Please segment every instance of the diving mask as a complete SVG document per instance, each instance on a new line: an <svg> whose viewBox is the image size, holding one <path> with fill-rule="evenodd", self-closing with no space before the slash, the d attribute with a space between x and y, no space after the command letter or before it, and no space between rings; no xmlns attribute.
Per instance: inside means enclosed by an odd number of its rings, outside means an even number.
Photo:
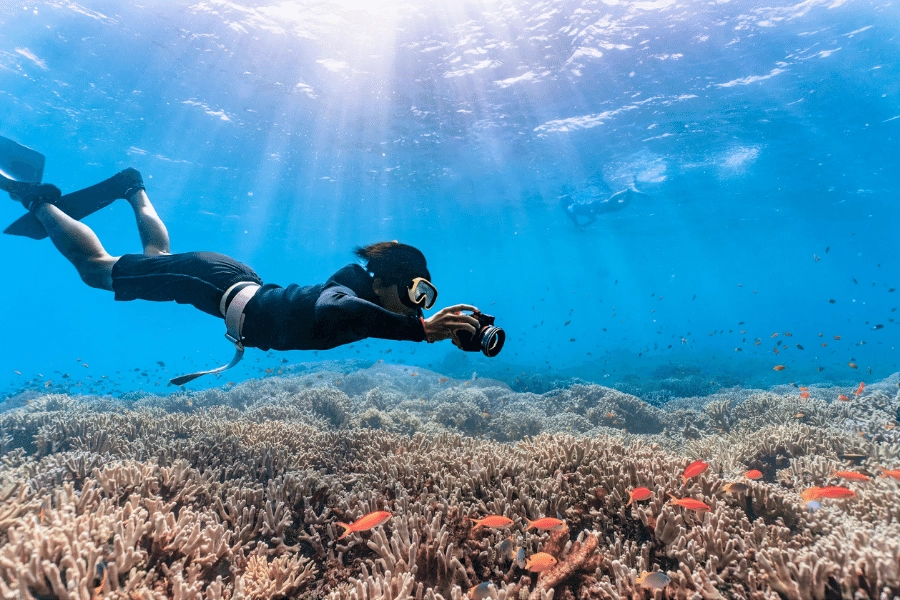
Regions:
<svg viewBox="0 0 900 600"><path fill-rule="evenodd" d="M424 278L418 277L413 279L410 285L407 289L407 296L410 304L414 307L429 309L434 305L438 294L436 287L429 281Z"/></svg>

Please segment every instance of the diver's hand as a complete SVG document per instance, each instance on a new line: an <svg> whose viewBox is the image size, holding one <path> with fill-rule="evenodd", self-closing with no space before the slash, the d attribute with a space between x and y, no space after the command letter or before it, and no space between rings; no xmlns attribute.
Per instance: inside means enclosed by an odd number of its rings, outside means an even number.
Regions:
<svg viewBox="0 0 900 600"><path fill-rule="evenodd" d="M470 305L459 304L442 309L423 322L426 338L429 342L452 339L455 346L460 347L460 343L456 335L456 330L464 330L474 335L478 324L477 319L473 316L461 314L461 311L478 312L477 308Z"/></svg>

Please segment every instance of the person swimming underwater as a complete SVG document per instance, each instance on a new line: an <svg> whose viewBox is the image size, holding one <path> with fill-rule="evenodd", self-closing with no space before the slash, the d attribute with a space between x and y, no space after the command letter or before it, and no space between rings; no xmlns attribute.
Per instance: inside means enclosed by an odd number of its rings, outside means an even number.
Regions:
<svg viewBox="0 0 900 600"><path fill-rule="evenodd" d="M577 228L582 229L596 222L600 215L620 211L630 204L631 200L637 197L649 198L649 195L639 191L633 182L629 187L603 199L597 199L590 202L577 202L567 193L560 197L560 205ZM581 223L581 217L587 220Z"/></svg>
<svg viewBox="0 0 900 600"><path fill-rule="evenodd" d="M335 272L324 284L306 286L265 283L253 269L223 254L212 252L171 253L168 231L151 204L140 173L131 167L92 187L63 196L56 186L33 181L25 182L9 179L0 167L0 187L30 211L6 231L39 239L48 236L88 286L114 292L115 300L173 301L189 305L226 321L228 339L236 346L235 356L229 365L172 379L173 384L182 385L201 375L220 372L239 363L245 346L268 350L325 350L371 337L429 343L448 339L465 350L458 337L463 332L475 335L484 316L473 305L459 304L442 309L426 320L421 311L432 308L437 296L423 253L414 247L391 240L355 248L355 255L365 262L365 267L352 263ZM119 256L109 255L93 230L70 215L85 216L119 199L125 199L133 208L144 252ZM503 340L494 337L492 349L498 352ZM473 311L474 317L460 311Z"/></svg>

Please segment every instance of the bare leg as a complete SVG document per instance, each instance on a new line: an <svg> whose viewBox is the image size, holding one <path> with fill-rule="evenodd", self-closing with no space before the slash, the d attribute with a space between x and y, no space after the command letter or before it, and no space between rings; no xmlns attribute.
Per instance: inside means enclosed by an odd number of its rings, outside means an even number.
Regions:
<svg viewBox="0 0 900 600"><path fill-rule="evenodd" d="M112 291L112 268L117 259L106 252L96 234L86 225L73 219L49 202L35 207L34 215L43 225L56 248L73 264L84 282L91 287Z"/></svg>
<svg viewBox="0 0 900 600"><path fill-rule="evenodd" d="M150 255L166 254L170 253L170 241L166 227L159 217L144 190L139 190L128 199L134 211L143 249L143 254Z"/></svg>

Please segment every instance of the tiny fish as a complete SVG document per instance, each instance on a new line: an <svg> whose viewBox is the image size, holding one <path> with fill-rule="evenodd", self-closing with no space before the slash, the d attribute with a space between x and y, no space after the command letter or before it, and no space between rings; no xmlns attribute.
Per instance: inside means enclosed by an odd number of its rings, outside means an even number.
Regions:
<svg viewBox="0 0 900 600"><path fill-rule="evenodd" d="M665 589L670 582L670 578L664 573L659 571L651 573L645 572L640 576L635 579L635 583L643 587L659 590Z"/></svg>
<svg viewBox="0 0 900 600"><path fill-rule="evenodd" d="M770 337L770 339L773 339L779 336L780 335L779 332L774 332Z"/></svg>
<svg viewBox="0 0 900 600"><path fill-rule="evenodd" d="M670 494L671 500L669 504L683 507L683 508L700 512L706 512L710 510L710 507L704 502L691 498L677 498Z"/></svg>
<svg viewBox="0 0 900 600"><path fill-rule="evenodd" d="M800 394L800 398L804 399L808 399L810 397L810 393L807 391L802 391Z"/></svg>
<svg viewBox="0 0 900 600"><path fill-rule="evenodd" d="M97 573L100 578L100 584L94 588L92 599L96 600L100 598L102 593L107 586L108 576L108 569L106 563L103 561L99 561L96 566Z"/></svg>
<svg viewBox="0 0 900 600"><path fill-rule="evenodd" d="M525 548L519 547L516 553L516 562L519 568L525 569L527 563L526 561Z"/></svg>
<svg viewBox="0 0 900 600"><path fill-rule="evenodd" d="M763 473L758 470L754 469L748 471L745 475L746 478L753 480L758 480L763 477Z"/></svg>
<svg viewBox="0 0 900 600"><path fill-rule="evenodd" d="M549 570L557 564L557 559L548 553L540 552L534 554L526 559L525 565L524 569L534 572L541 572Z"/></svg>
<svg viewBox="0 0 900 600"><path fill-rule="evenodd" d="M848 402L851 400L846 395L840 394L839 393L838 399L842 401Z"/></svg>
<svg viewBox="0 0 900 600"><path fill-rule="evenodd" d="M857 481L871 481L871 478L861 473L856 472L852 471L834 471L831 476Z"/></svg>
<svg viewBox="0 0 900 600"><path fill-rule="evenodd" d="M830 250L830 246L826 246L825 253L827 254Z"/></svg>
<svg viewBox="0 0 900 600"><path fill-rule="evenodd" d="M353 523L348 525L348 524L341 522L336 523L345 529L344 533L337 539L342 539L352 532L356 532L367 531L383 524L392 517L392 513L385 511L375 511L365 515Z"/></svg>
<svg viewBox="0 0 900 600"><path fill-rule="evenodd" d="M842 486L832 486L818 487L814 486L801 493L801 498L806 501L817 500L824 498L848 498L857 496L854 491Z"/></svg>
<svg viewBox="0 0 900 600"><path fill-rule="evenodd" d="M502 558L506 561L512 561L515 557L517 549L516 549L514 540L512 537L508 537L501 542L497 547L498 552L501 558Z"/></svg>
<svg viewBox="0 0 900 600"><path fill-rule="evenodd" d="M858 367L858 365L856 363L852 362L848 362L848 366L852 369L857 369Z"/></svg>
<svg viewBox="0 0 900 600"><path fill-rule="evenodd" d="M857 389L854 393L857 397L858 396L862 394L865 387L865 383L864 382L860 382L860 384Z"/></svg>
<svg viewBox="0 0 900 600"><path fill-rule="evenodd" d="M890 477L895 479L900 480L900 469L890 470L882 468L881 467L882 473L881 477Z"/></svg>
<svg viewBox="0 0 900 600"><path fill-rule="evenodd" d="M698 460L691 463L685 470L682 476L683 478L683 482L686 483L688 479L699 475L706 471L710 466L702 460Z"/></svg>
<svg viewBox="0 0 900 600"><path fill-rule="evenodd" d="M469 518L475 525L473 531L479 527L502 528L513 524L513 520L501 515L489 515L479 520Z"/></svg>
<svg viewBox="0 0 900 600"><path fill-rule="evenodd" d="M647 499L652 496L652 491L645 487L638 487L633 490L629 492L630 498L628 502L625 506L629 505L636 501L642 501Z"/></svg>
<svg viewBox="0 0 900 600"><path fill-rule="evenodd" d="M796 344L797 349L802 350L804 350L804 347L800 344Z"/></svg>
<svg viewBox="0 0 900 600"><path fill-rule="evenodd" d="M831 304L835 304L836 302L837 301L833 299L829 299L828 302Z"/></svg>
<svg viewBox="0 0 900 600"><path fill-rule="evenodd" d="M785 331L784 336L788 337L792 337L792 333L790 332L786 332Z"/></svg>
<svg viewBox="0 0 900 600"><path fill-rule="evenodd" d="M733 482L725 485L724 488L726 492L738 494L739 493L745 493L749 490L749 486L747 484L740 482Z"/></svg>
<svg viewBox="0 0 900 600"><path fill-rule="evenodd" d="M472 600L484 600L491 596L490 589L493 584L490 582L484 582L470 588L468 596Z"/></svg>
<svg viewBox="0 0 900 600"><path fill-rule="evenodd" d="M438 383L444 383L450 379L449 377L442 377L438 379Z"/></svg>
<svg viewBox="0 0 900 600"><path fill-rule="evenodd" d="M562 529L566 526L565 522L559 519L550 517L546 517L531 521L526 518L528 525L526 531L533 528L542 530L553 531Z"/></svg>
<svg viewBox="0 0 900 600"><path fill-rule="evenodd" d="M773 370L777 371L781 371L785 370L786 367L783 365L777 365L773 367Z"/></svg>
<svg viewBox="0 0 900 600"><path fill-rule="evenodd" d="M870 329L874 330L878 330L884 328L884 325L882 324L877 324Z"/></svg>
<svg viewBox="0 0 900 600"><path fill-rule="evenodd" d="M841 337L840 335L837 335L833 336L834 341L835 340L838 341L842 338Z"/></svg>

